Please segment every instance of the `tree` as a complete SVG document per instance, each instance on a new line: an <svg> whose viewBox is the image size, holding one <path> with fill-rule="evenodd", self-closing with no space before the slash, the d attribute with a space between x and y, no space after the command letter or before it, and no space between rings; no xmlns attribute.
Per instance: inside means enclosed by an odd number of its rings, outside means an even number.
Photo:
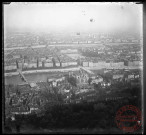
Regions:
<svg viewBox="0 0 146 135"><path fill-rule="evenodd" d="M75 94L74 90L72 90L70 91L72 95L71 94L71 99L75 99Z"/></svg>
<svg viewBox="0 0 146 135"><path fill-rule="evenodd" d="M89 78L88 80L89 86L91 84L92 80L92 78Z"/></svg>
<svg viewBox="0 0 146 135"><path fill-rule="evenodd" d="M95 111L101 111L106 109L106 105L103 103L97 103L99 104L95 104L94 107Z"/></svg>
<svg viewBox="0 0 146 135"><path fill-rule="evenodd" d="M67 79L69 83L73 86L77 87L77 83L76 78L72 77L68 77Z"/></svg>
<svg viewBox="0 0 146 135"><path fill-rule="evenodd" d="M28 59L28 55L27 57L25 54L24 59Z"/></svg>
<svg viewBox="0 0 146 135"><path fill-rule="evenodd" d="M54 57L53 59L52 57L53 67L55 67L56 66L55 61Z"/></svg>
<svg viewBox="0 0 146 135"><path fill-rule="evenodd" d="M63 102L62 94L57 94L58 100L59 102Z"/></svg>
<svg viewBox="0 0 146 135"><path fill-rule="evenodd" d="M19 97L20 95L21 94L19 89L18 88L17 86L16 89L16 93Z"/></svg>
<svg viewBox="0 0 146 135"><path fill-rule="evenodd" d="M100 84L98 84L94 83L94 89L97 90L99 88Z"/></svg>
<svg viewBox="0 0 146 135"><path fill-rule="evenodd" d="M39 66L39 59L37 57L37 69Z"/></svg>
<svg viewBox="0 0 146 135"><path fill-rule="evenodd" d="M9 104L11 107L12 105L12 99L11 97Z"/></svg>

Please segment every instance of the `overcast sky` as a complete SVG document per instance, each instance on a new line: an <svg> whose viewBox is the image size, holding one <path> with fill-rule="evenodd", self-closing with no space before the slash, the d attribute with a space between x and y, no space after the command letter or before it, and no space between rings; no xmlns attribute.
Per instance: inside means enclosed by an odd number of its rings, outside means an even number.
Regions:
<svg viewBox="0 0 146 135"><path fill-rule="evenodd" d="M8 29L33 30L39 31L44 30L50 32L54 31L61 32L90 32L95 31L93 32L118 31L139 31L141 26L142 26L142 5L140 4L128 3L97 3L92 3L57 3L29 4L20 4L12 3L9 5L4 5L4 29ZM93 21L89 20L93 19Z"/></svg>

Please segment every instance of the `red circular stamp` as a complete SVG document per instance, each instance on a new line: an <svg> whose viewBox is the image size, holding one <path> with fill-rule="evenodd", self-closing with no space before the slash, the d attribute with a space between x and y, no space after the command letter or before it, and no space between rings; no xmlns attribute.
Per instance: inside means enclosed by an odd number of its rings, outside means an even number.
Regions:
<svg viewBox="0 0 146 135"><path fill-rule="evenodd" d="M117 111L116 115L115 120L118 127L122 130L126 132L133 132L140 128L142 123L141 114L141 113L140 109L135 106L131 105L127 105L122 107Z"/></svg>

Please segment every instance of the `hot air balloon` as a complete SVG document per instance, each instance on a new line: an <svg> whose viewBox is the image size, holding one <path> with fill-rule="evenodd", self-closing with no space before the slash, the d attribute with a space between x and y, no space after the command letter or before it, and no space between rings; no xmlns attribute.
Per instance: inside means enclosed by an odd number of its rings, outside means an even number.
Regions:
<svg viewBox="0 0 146 135"><path fill-rule="evenodd" d="M90 21L90 22L94 22L95 20L91 18Z"/></svg>
<svg viewBox="0 0 146 135"><path fill-rule="evenodd" d="M90 22L93 22L93 19L90 19Z"/></svg>

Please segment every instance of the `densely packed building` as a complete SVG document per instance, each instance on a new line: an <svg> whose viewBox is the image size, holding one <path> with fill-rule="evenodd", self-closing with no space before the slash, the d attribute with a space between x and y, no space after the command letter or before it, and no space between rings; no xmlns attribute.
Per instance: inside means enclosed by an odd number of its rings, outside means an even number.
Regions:
<svg viewBox="0 0 146 135"><path fill-rule="evenodd" d="M66 75L64 74L60 75L60 71L55 77L55 75L49 78L44 82L40 81L33 84L37 85L39 88L39 90L33 89L27 83L25 84L14 86L6 86L5 91L6 101L6 105L7 109L11 107L10 111L15 114L28 114L32 112L36 112L42 110L44 105L49 102L62 103L70 103L72 102L79 103L83 101L91 102L97 100L99 90L104 91L110 93L113 88L124 86L131 87L140 84L141 74L138 69L136 70L126 70L125 67L138 67L142 65L141 47L140 40L136 37L119 37L111 34L107 35L103 34L85 34L69 35L65 37L60 35L55 36L51 35L32 35L29 32L27 35L23 34L17 35L19 34L7 36L6 43L7 47L19 47L19 49L4 49L4 68L5 72L17 72L17 68L23 71L29 70L58 69L62 69L76 67L80 70L75 72L74 71L70 72ZM87 71L95 68L103 70L99 73L92 73L95 71ZM76 45L78 46L71 46L71 44ZM21 48L21 47L25 45L25 48Z"/></svg>

